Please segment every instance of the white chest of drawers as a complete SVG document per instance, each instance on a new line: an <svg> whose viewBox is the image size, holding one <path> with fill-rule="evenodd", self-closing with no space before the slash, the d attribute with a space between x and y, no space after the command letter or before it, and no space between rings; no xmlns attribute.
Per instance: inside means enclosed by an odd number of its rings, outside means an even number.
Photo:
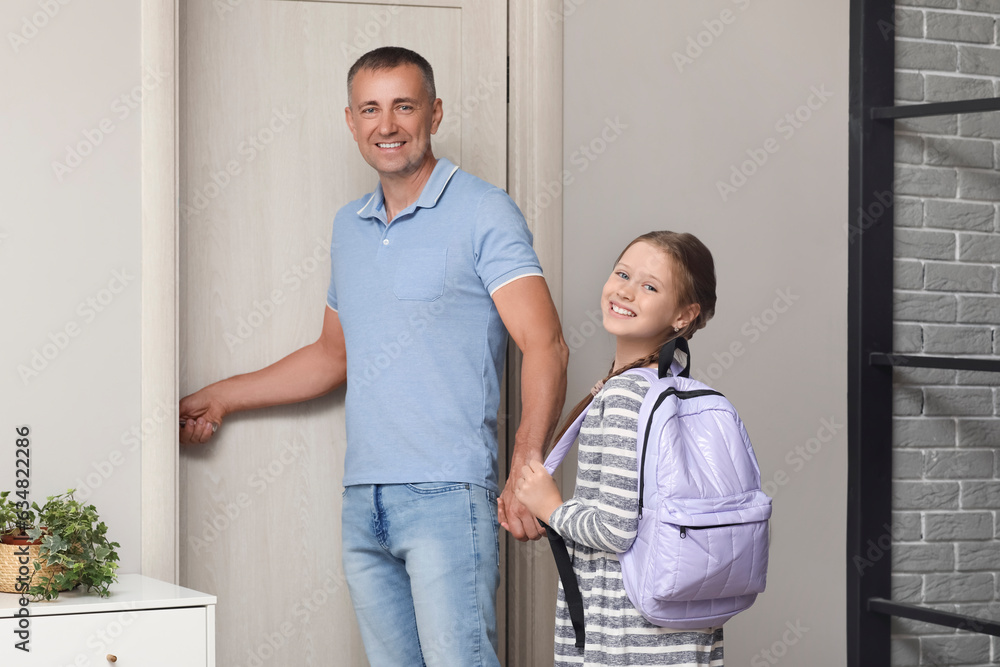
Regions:
<svg viewBox="0 0 1000 667"><path fill-rule="evenodd" d="M17 635L20 620L16 615L20 607L18 595L0 593L0 664L4 667L205 667L215 667L215 611L216 597L139 575L120 575L108 599L76 591L61 594L57 601L30 603L27 629L30 652L21 651L16 644L24 640Z"/></svg>

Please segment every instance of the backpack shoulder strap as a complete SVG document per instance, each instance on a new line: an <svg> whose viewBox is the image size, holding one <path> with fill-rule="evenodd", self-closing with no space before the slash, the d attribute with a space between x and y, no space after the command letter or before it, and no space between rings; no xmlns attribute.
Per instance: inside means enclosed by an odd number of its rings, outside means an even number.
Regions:
<svg viewBox="0 0 1000 667"><path fill-rule="evenodd" d="M585 645L585 623L582 597L564 539L551 527L542 522L545 529L556 564L558 573L563 585L563 589L575 637L575 646L582 649ZM544 466L551 475L565 457L577 437L590 405L574 421L546 459ZM655 370L647 368L636 368L623 373L637 375L653 382L658 378Z"/></svg>
<svg viewBox="0 0 1000 667"><path fill-rule="evenodd" d="M583 422L589 410L591 403L581 413L567 429L548 455L544 463L546 470L551 474L555 471L564 459L578 436ZM652 382L657 379L657 373L653 369L645 368L634 368L622 374L629 374L638 375Z"/></svg>
<svg viewBox="0 0 1000 667"><path fill-rule="evenodd" d="M686 338L676 338L671 340L662 347L660 351L658 369L658 377L662 378L671 375L679 377L690 377L690 351Z"/></svg>
<svg viewBox="0 0 1000 667"><path fill-rule="evenodd" d="M580 414L568 428L549 454L544 463L545 469L551 474L555 471L564 459L570 449L577 438L582 424L589 409L589 404Z"/></svg>

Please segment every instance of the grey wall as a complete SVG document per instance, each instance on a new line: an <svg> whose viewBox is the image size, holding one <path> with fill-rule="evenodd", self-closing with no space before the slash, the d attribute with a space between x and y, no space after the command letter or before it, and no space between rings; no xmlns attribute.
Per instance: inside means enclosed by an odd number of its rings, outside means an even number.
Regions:
<svg viewBox="0 0 1000 667"><path fill-rule="evenodd" d="M121 543L122 572L139 570L139 552L140 424L140 112L141 87L172 84L140 69L140 4L133 2L70 3L65 0L6 0L0 7L0 82L0 150L5 158L0 163L0 280L4 316L0 344L3 353L0 400L0 490L12 489L15 482L14 427L28 425L31 430L31 497L37 502L75 486L78 498L93 502L109 527L110 538Z"/></svg>
<svg viewBox="0 0 1000 667"><path fill-rule="evenodd" d="M894 437L893 599L947 609L982 618L1000 619L1000 597L997 590L998 544L995 516L1000 508L1000 406L997 374L925 369L896 371ZM1000 113L937 117L897 123L895 248L894 349L901 353L995 356L1000 353L1000 284L996 281L1000 256ZM946 2L917 0L895 10L898 103L933 102L1000 96L999 3L968 0ZM996 664L1000 648L996 638L900 619L893 620L893 666Z"/></svg>
<svg viewBox="0 0 1000 667"><path fill-rule="evenodd" d="M726 624L726 663L736 665L844 665L845 659L846 386L848 3L804 3L791 0L715 0L602 2L575 0L564 5L565 41L565 163L564 328L571 347L570 394L574 402L609 368L612 342L589 315L598 311L600 289L618 252L636 235L656 228L694 232L714 251L720 299L715 319L692 339L694 373L728 395L741 412L756 448L766 490L775 498L768 588L751 610Z"/></svg>

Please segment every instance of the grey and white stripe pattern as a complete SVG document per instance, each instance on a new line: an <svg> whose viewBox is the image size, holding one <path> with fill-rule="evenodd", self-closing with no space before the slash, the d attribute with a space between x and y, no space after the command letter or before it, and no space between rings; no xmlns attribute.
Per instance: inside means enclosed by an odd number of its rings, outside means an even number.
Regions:
<svg viewBox="0 0 1000 667"><path fill-rule="evenodd" d="M629 601L623 585L621 567L617 554L626 551L635 539L638 522L636 439L639 408L650 385L647 380L634 375L620 375L608 381L589 407L577 442L579 466L574 496L552 513L549 523L566 541L584 602L585 612L586 646L582 649L575 648L575 638L561 583L558 593L555 639L555 665L665 665L697 667L721 667L723 663L722 628L707 628L702 631L678 631L656 626L648 622Z"/></svg>

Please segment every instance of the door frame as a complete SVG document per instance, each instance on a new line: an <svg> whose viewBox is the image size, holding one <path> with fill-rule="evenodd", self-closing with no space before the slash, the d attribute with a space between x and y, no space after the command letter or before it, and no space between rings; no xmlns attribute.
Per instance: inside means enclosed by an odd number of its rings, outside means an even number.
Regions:
<svg viewBox="0 0 1000 667"><path fill-rule="evenodd" d="M179 395L178 371L179 227L179 0L141 0L141 55L143 68L165 73L172 83L147 92L142 99L142 162L141 225L142 237L141 416L143 423L161 413L163 403L172 406L175 421ZM508 49L509 61L507 186L511 196L525 213L555 304L561 313L562 283L562 192L562 163L562 118L563 0L540 0L532 3L508 2ZM141 574L177 584L179 573L179 449L175 430L167 428L143 436L141 464ZM523 640L549 627L550 615L540 616L554 601L555 574L550 562L536 558L539 548L522 549L512 540L506 549L508 575L503 593L506 624L514 633L527 632L517 644L508 646L508 664L533 664L527 652L538 643ZM507 368L508 402L519 407L520 362L514 354ZM377 4L424 5L422 0L367 0ZM552 635L547 631L537 639L549 647ZM508 448L512 446L514 428L507 429ZM462 6L464 0L451 0L443 4ZM513 409L511 425L519 417Z"/></svg>
<svg viewBox="0 0 1000 667"><path fill-rule="evenodd" d="M141 0L141 52L142 68L166 74L172 85L164 85L145 92L142 99L141 162L141 423L153 418L158 406L171 405L173 413L168 425L178 420L178 246L179 148L178 101L179 11L178 0ZM143 434L141 453L141 574L176 584L179 572L179 449L176 431L171 427Z"/></svg>
<svg viewBox="0 0 1000 667"><path fill-rule="evenodd" d="M563 36L564 0L540 0L528 3L515 0L508 3L509 98L508 103L508 192L524 213L534 237L534 246L561 319L562 313L563 217ZM506 644L506 664L510 666L545 664L552 660L554 641L553 624L558 577L546 538L525 545L507 537L503 545L504 563L500 610L503 615L501 636ZM508 461L514 444L515 427L520 417L520 354L512 343L509 347L506 382L507 392L506 455L501 461ZM563 489L565 482L561 467L555 474Z"/></svg>

